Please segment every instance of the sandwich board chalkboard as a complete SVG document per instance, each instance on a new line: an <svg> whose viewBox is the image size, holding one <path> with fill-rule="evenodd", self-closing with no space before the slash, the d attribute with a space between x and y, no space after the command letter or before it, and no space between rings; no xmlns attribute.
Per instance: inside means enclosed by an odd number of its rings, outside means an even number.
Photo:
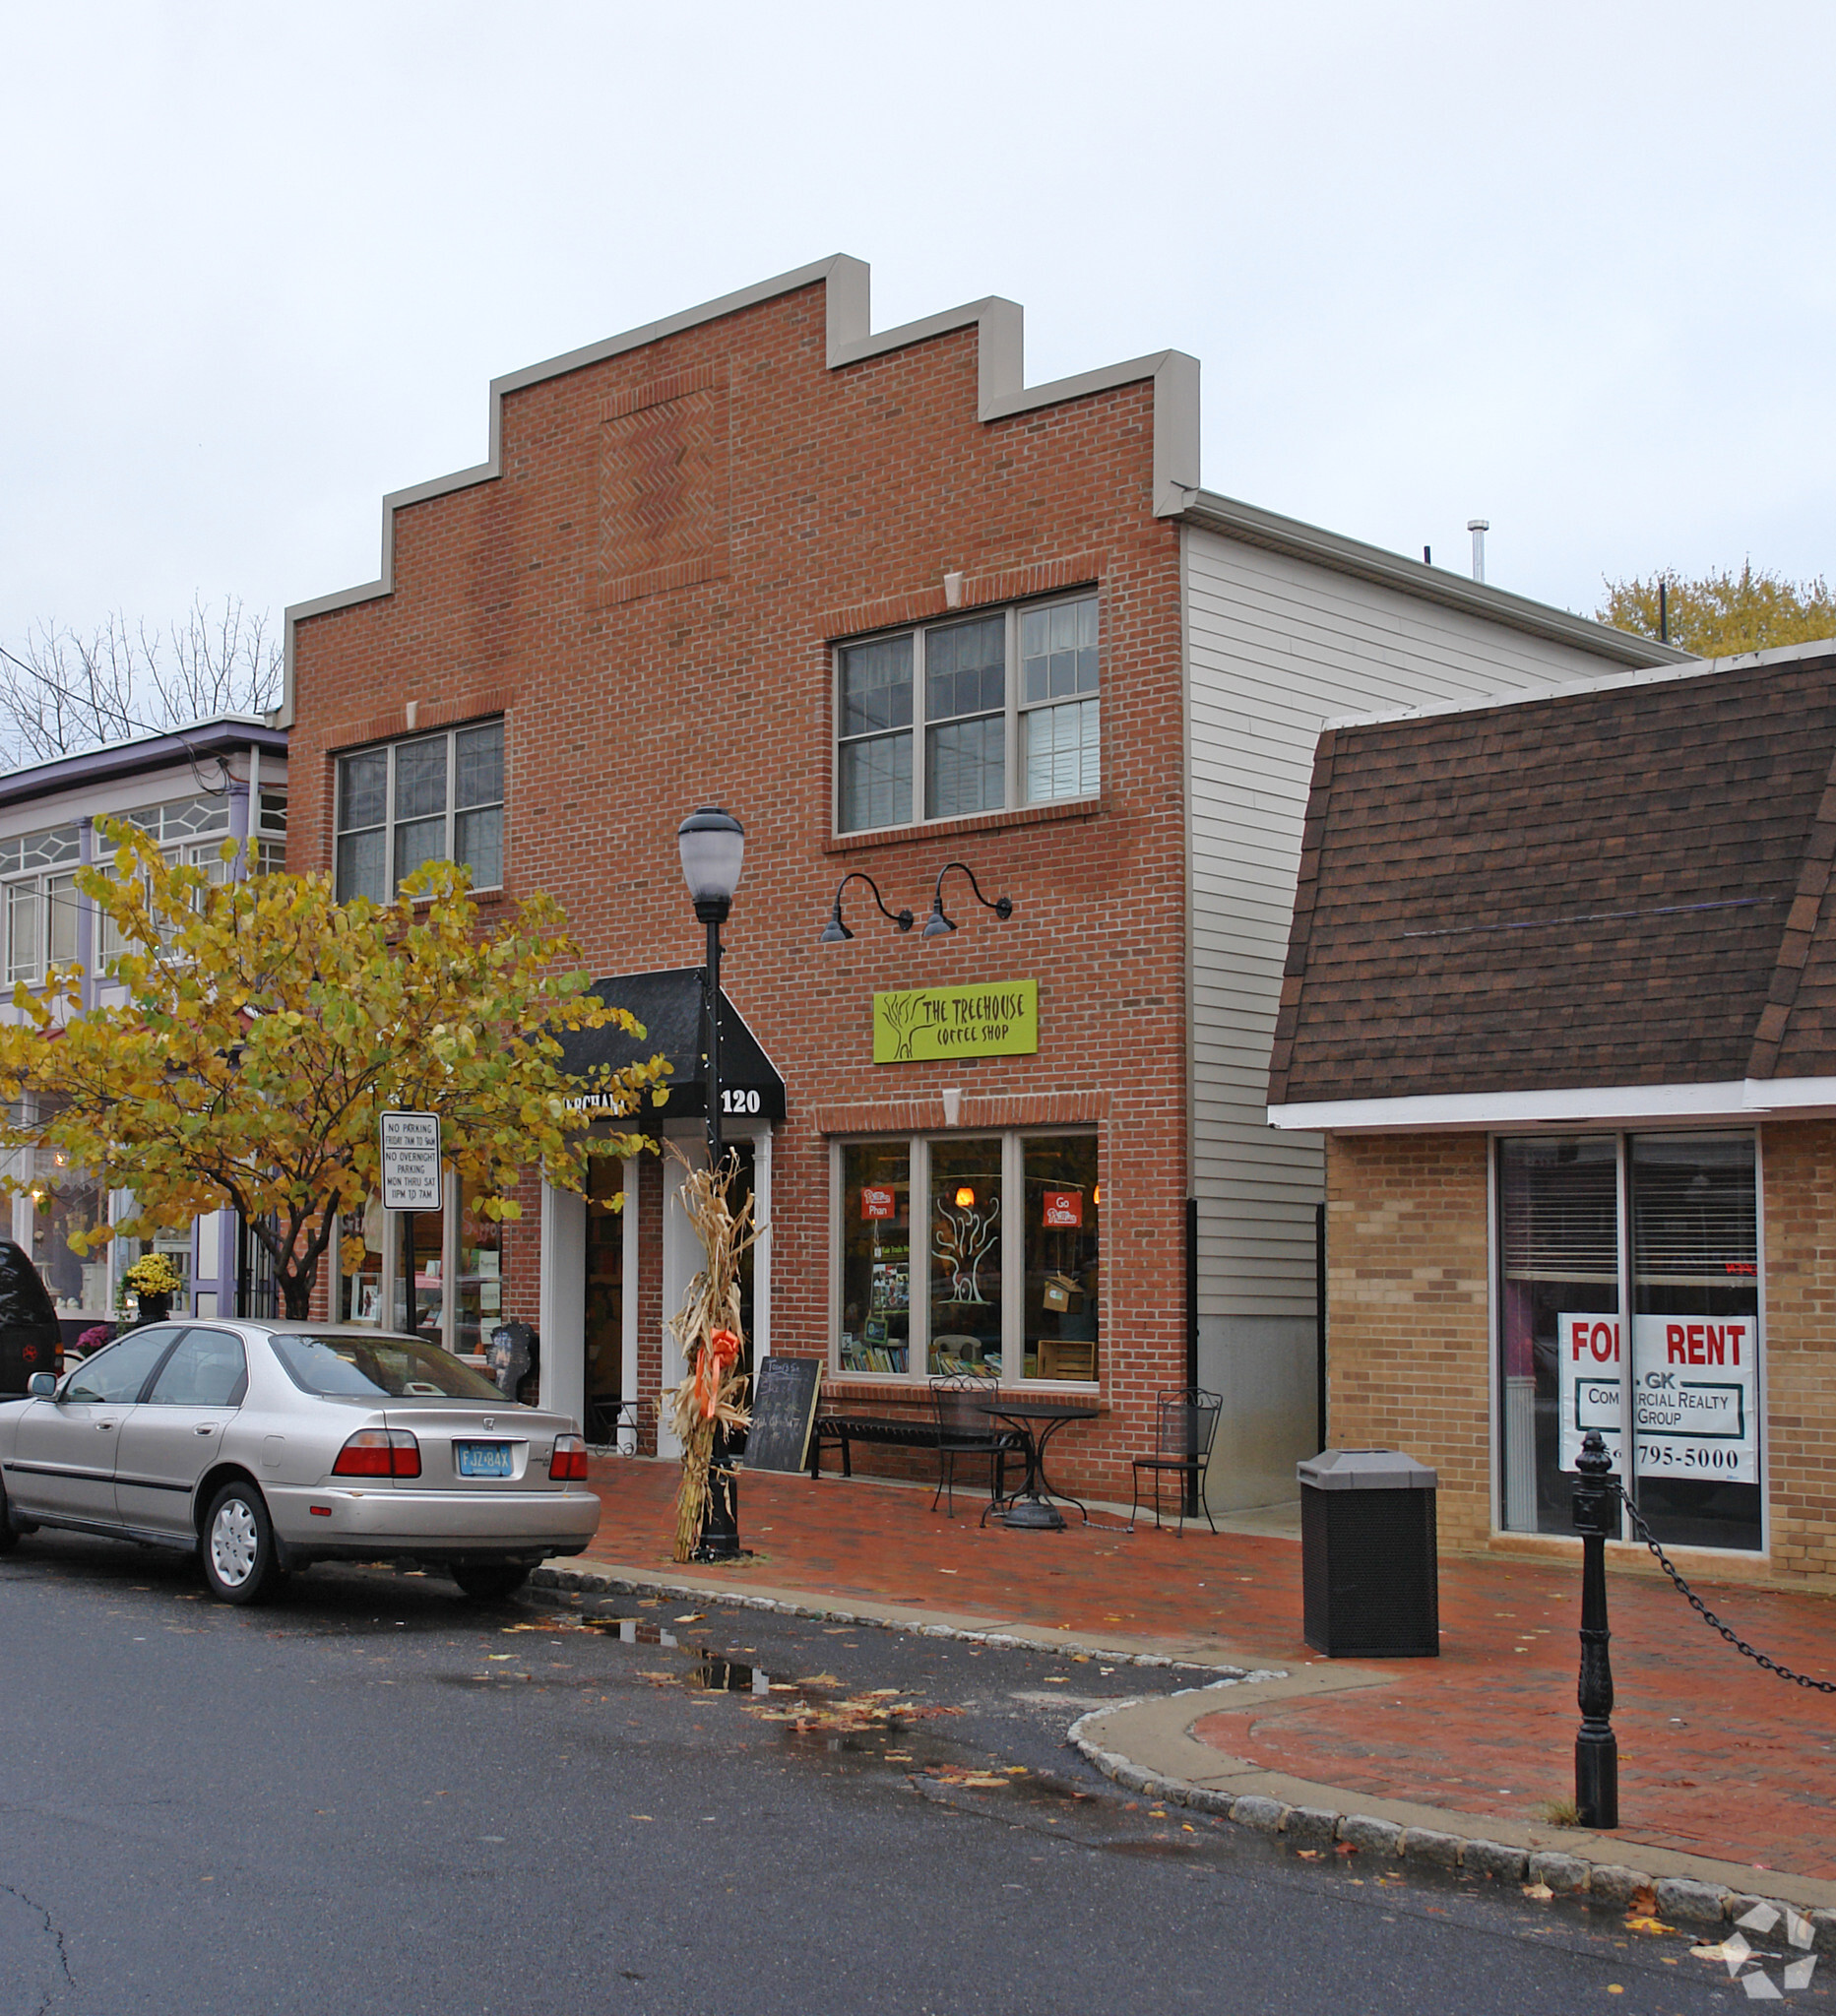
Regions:
<svg viewBox="0 0 1836 2016"><path fill-rule="evenodd" d="M751 1425L747 1434L744 1462L746 1469L794 1473L804 1469L823 1368L819 1360L806 1357L769 1356L760 1363L754 1386Z"/></svg>

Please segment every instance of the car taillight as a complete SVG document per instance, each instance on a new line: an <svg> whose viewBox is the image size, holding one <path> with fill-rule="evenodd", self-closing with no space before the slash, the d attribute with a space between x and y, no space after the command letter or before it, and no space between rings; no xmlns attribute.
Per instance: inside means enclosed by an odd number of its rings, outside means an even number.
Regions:
<svg viewBox="0 0 1836 2016"><path fill-rule="evenodd" d="M396 1478L416 1478L422 1473L417 1439L412 1431L371 1428L355 1432L346 1443L333 1466L332 1474L341 1476Z"/></svg>
<svg viewBox="0 0 1836 2016"><path fill-rule="evenodd" d="M588 1459L587 1446L581 1436L561 1435L556 1437L550 1460L548 1474L552 1480L585 1480L588 1476Z"/></svg>

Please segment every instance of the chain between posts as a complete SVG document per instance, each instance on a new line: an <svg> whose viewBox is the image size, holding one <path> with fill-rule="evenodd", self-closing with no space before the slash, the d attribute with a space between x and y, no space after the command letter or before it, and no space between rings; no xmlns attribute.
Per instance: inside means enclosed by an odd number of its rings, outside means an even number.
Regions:
<svg viewBox="0 0 1836 2016"><path fill-rule="evenodd" d="M1678 1591L1701 1618L1740 1653L1766 1670L1804 1688L1836 1695L1836 1682L1809 1677L1783 1666L1745 1642L1703 1603L1670 1559L1633 1503L1621 1480L1615 1477L1607 1480L1607 1487L1618 1498L1636 1532Z"/></svg>

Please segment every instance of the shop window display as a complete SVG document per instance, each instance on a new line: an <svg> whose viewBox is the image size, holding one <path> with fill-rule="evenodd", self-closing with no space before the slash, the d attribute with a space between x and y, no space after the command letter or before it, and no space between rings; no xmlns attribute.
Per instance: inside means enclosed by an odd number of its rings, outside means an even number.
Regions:
<svg viewBox="0 0 1836 2016"><path fill-rule="evenodd" d="M930 1154L928 1370L934 1375L975 1374L996 1377L1002 1374L1002 1159L1000 1138L934 1141Z"/></svg>
<svg viewBox="0 0 1836 2016"><path fill-rule="evenodd" d="M1098 1137L1094 1132L908 1138L844 1144L837 1150L839 1276L836 1286L837 1371L890 1376L918 1384L930 1377L967 1373L1003 1379L1094 1384L1100 1379L1101 1187Z"/></svg>
<svg viewBox="0 0 1836 2016"><path fill-rule="evenodd" d="M1098 1375L1099 1224L1101 1196L1094 1135L1031 1139L1024 1144L1026 1268L1025 1275L1025 1372L1028 1377L1095 1381Z"/></svg>
<svg viewBox="0 0 1836 2016"><path fill-rule="evenodd" d="M1750 1550L1760 1546L1759 1300L1755 1150L1751 1135L1655 1134L1503 1141L1498 1148L1500 1451L1503 1527L1510 1531L1571 1534L1570 1493L1582 1437L1597 1428L1642 1515L1662 1541ZM1629 1282L1631 1319L1620 1317Z"/></svg>
<svg viewBox="0 0 1836 2016"><path fill-rule="evenodd" d="M905 1143L849 1145L842 1154L842 1319L838 1366L842 1371L907 1373L910 1369L912 1228L911 1221L910 1153Z"/></svg>

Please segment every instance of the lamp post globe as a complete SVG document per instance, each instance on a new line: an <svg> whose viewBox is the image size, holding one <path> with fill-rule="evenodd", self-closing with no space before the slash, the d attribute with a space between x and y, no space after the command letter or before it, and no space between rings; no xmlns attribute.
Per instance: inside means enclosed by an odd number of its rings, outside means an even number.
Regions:
<svg viewBox="0 0 1836 2016"><path fill-rule="evenodd" d="M718 921L726 916L742 872L744 852L744 831L739 821L718 806L702 806L686 818L678 828L678 848L684 877L698 916L704 921Z"/></svg>

